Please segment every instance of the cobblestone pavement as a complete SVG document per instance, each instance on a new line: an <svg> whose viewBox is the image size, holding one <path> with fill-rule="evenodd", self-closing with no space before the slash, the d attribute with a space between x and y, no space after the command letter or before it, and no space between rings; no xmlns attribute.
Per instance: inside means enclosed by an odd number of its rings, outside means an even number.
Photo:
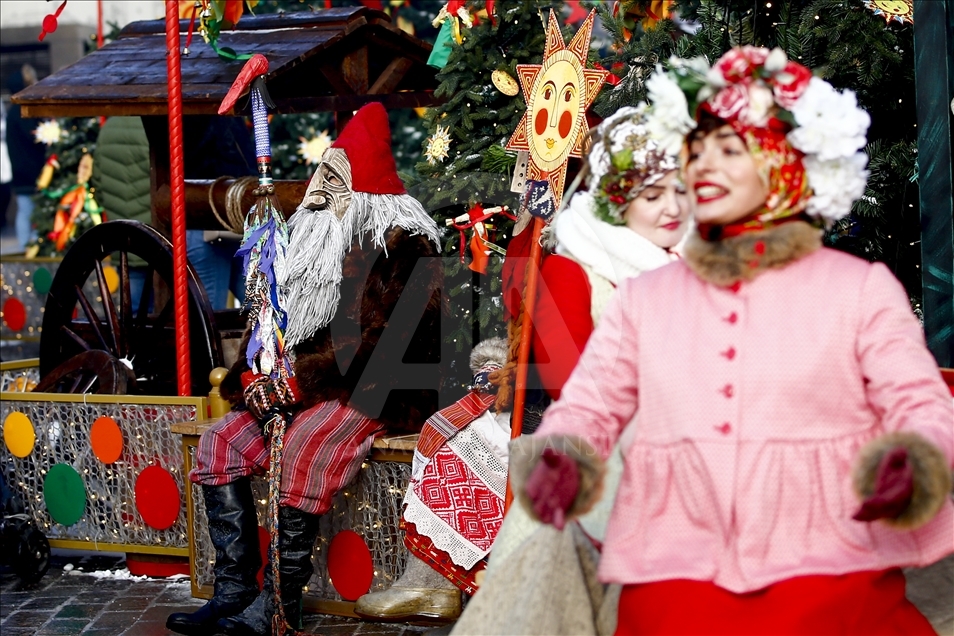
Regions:
<svg viewBox="0 0 954 636"><path fill-rule="evenodd" d="M87 573L124 570L122 558L110 555L95 555L72 556L67 553L54 554L49 571L35 587L24 589L8 569L0 570L0 633L4 636L79 634L101 636L166 636L173 633L165 629L165 620L170 613L199 607L204 601L192 598L188 580L97 578ZM941 636L954 636L954 555L927 568L908 571L908 596L928 618ZM327 636L436 636L434 628L401 624L370 623L355 619L308 614L305 620L305 632ZM68 564L75 566L71 572Z"/></svg>
<svg viewBox="0 0 954 636"><path fill-rule="evenodd" d="M190 611L202 605L204 600L192 598L188 579L138 579L98 578L84 573L96 571L125 570L122 557L99 555L77 557L54 554L49 571L36 586L25 590L7 567L0 571L0 633L4 636L37 636L82 634L86 636L165 636L174 634L165 628L165 620L171 612ZM328 636L421 636L435 628L402 624L371 623L349 618L306 614L304 626L306 632ZM63 570L69 563L75 567L72 571Z"/></svg>

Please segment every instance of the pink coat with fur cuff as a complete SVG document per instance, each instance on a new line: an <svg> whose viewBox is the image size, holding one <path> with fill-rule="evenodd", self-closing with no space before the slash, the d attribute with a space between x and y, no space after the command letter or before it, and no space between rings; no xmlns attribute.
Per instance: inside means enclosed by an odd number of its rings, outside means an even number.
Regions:
<svg viewBox="0 0 954 636"><path fill-rule="evenodd" d="M862 445L886 432L902 430L918 432L940 448L950 465L954 453L954 407L902 288L886 268L828 249L820 249L784 267L765 271L735 291L703 282L681 261L624 282L606 310L558 402L549 409L536 435L565 434L584 436L605 458L624 427L639 410L633 444L625 452L625 468L608 528L599 572L602 581L628 584L681 578L713 582L735 593L751 591L781 580L808 574L834 574L931 563L954 551L954 510L948 498L936 518L915 531L899 531L878 523L863 523L850 519L860 502L852 489L851 471Z"/></svg>

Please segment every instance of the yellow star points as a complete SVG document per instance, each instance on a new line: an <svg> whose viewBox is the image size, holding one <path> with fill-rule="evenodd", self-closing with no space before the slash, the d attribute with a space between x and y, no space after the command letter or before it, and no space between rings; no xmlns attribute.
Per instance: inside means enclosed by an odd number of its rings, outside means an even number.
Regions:
<svg viewBox="0 0 954 636"><path fill-rule="evenodd" d="M565 44L555 13L551 10L549 15L544 56L542 64L521 64L515 67L528 108L507 145L508 149L530 151L527 179L549 180L556 204L561 205L568 157L581 157L588 130L585 114L608 76L608 71L585 68L596 11L592 10L569 44Z"/></svg>

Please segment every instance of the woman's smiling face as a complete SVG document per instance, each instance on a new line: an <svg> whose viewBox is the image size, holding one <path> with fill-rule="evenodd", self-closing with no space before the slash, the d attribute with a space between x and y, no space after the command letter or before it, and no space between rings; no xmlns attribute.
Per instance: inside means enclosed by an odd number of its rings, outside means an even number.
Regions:
<svg viewBox="0 0 954 636"><path fill-rule="evenodd" d="M685 172L693 213L698 223L724 225L745 218L759 209L767 200L768 188L759 175L753 158L743 140L726 124L690 141L688 158Z"/></svg>
<svg viewBox="0 0 954 636"><path fill-rule="evenodd" d="M629 203L623 218L628 228L648 239L661 248L667 249L677 245L687 231L688 226L689 206L686 188L679 179L677 171L672 170L654 184L645 188Z"/></svg>

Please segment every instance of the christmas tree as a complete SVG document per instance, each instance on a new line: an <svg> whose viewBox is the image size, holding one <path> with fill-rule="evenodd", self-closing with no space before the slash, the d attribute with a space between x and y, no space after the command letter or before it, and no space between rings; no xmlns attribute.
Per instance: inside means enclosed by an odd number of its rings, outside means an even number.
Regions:
<svg viewBox="0 0 954 636"><path fill-rule="evenodd" d="M851 214L825 235L826 244L869 260L884 261L904 284L917 312L921 293L920 264L920 223L917 188L916 123L912 25L878 17L860 0L681 0L677 3L663 3L672 12L670 19L633 21L662 5L650 0L624 0L621 12L601 3L596 3L605 28L614 36L614 49L602 62L620 76L619 86L603 91L594 108L602 117L645 98L644 82L657 63L674 54L684 58L702 55L712 62L734 45L781 46L790 58L808 66L838 89L853 89L860 105L870 113L872 121L868 134L869 177L866 195L855 203Z"/></svg>
<svg viewBox="0 0 954 636"><path fill-rule="evenodd" d="M438 76L440 84L434 95L447 100L439 106L429 109L426 117L428 136L423 148L426 159L415 166L420 178L408 186L411 194L420 200L443 228L446 219L466 215L476 204L486 208L505 205L516 211L517 195L509 191L516 156L503 149L527 108L515 82L517 64L541 62L545 36L543 16L562 3L497 0L494 20L479 15L471 28L461 24L461 43L451 39L449 56ZM462 238L458 232L448 232L443 251L445 258L445 289L450 298L450 316L444 333L457 355L451 363L445 383L448 399L454 399L471 380L466 360L472 347L483 339L506 335L501 298L501 258L491 254L486 275L474 272L460 259ZM500 215L491 221L496 233L489 238L504 247L512 224ZM471 16L486 7L483 1L465 5Z"/></svg>
<svg viewBox="0 0 954 636"><path fill-rule="evenodd" d="M71 225L65 229L69 236L57 241L59 228L57 222L57 211L62 212L69 216L71 203L68 199L70 194L76 192L78 176L81 172L80 165L85 155L92 155L99 130L99 121L95 118L65 118L43 121L37 129L38 140L48 145L47 164L40 176L39 191L34 197L34 209L31 222L37 233L37 240L27 246L27 254L33 256L61 256L80 235L100 220L95 213L95 188L89 187L87 194L94 200L87 200ZM91 157L84 160L91 164ZM83 174L88 180L90 174ZM61 224L64 215L60 214Z"/></svg>

